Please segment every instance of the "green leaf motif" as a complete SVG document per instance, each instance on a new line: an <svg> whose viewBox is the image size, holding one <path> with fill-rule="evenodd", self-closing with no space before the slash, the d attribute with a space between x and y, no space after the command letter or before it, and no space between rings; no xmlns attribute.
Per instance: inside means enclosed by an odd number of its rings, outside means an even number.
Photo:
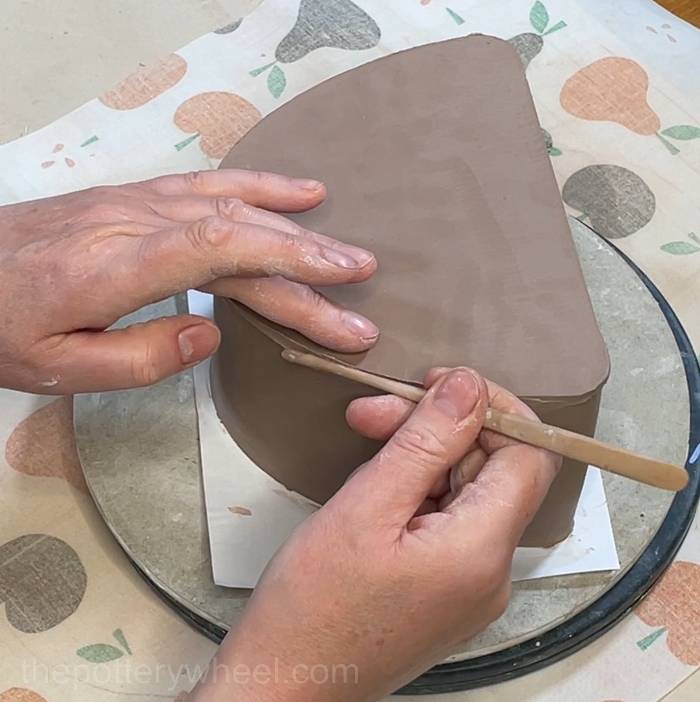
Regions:
<svg viewBox="0 0 700 702"><path fill-rule="evenodd" d="M658 639L666 632L666 628L662 626L662 628L655 631L646 636L637 642L637 646L643 651L645 651Z"/></svg>
<svg viewBox="0 0 700 702"><path fill-rule="evenodd" d="M445 8L447 12L458 26L464 23L466 21L460 15L450 8L448 7L446 8Z"/></svg>
<svg viewBox="0 0 700 702"><path fill-rule="evenodd" d="M665 147L672 155L676 155L680 153L680 150L660 133L656 133L656 137L660 140Z"/></svg>
<svg viewBox="0 0 700 702"><path fill-rule="evenodd" d="M86 660L93 663L103 663L112 661L122 657L124 655L122 651L114 646L107 644L93 644L82 648L77 651L77 655Z"/></svg>
<svg viewBox="0 0 700 702"><path fill-rule="evenodd" d="M279 98L286 86L286 78L284 73L276 64L272 69L268 77L267 82L268 88L273 97Z"/></svg>
<svg viewBox="0 0 700 702"><path fill-rule="evenodd" d="M113 633L113 637L122 647L129 655L132 655L132 652L129 646L125 636L120 628L117 628Z"/></svg>
<svg viewBox="0 0 700 702"><path fill-rule="evenodd" d="M542 35L545 36L560 30L566 27L567 23L561 19L554 25L548 29Z"/></svg>
<svg viewBox="0 0 700 702"><path fill-rule="evenodd" d="M180 151L186 147L200 136L199 133L195 133L178 143L173 146L178 151Z"/></svg>
<svg viewBox="0 0 700 702"><path fill-rule="evenodd" d="M660 133L666 136L678 140L690 140L700 138L700 127L689 125L675 125L664 130Z"/></svg>
<svg viewBox="0 0 700 702"><path fill-rule="evenodd" d="M555 147L551 147L548 151L549 155L552 156L559 156L563 153L562 152L561 150Z"/></svg>
<svg viewBox="0 0 700 702"><path fill-rule="evenodd" d="M272 62L249 71L249 75L252 77L256 77L262 73L275 64L274 60L273 62Z"/></svg>
<svg viewBox="0 0 700 702"><path fill-rule="evenodd" d="M533 5L530 11L530 20L531 24L536 31L542 34L546 28L549 21L549 16L545 6L538 0Z"/></svg>
<svg viewBox="0 0 700 702"><path fill-rule="evenodd" d="M686 255L700 252L700 247L685 241L673 241L661 246L661 249L667 253L675 255Z"/></svg>

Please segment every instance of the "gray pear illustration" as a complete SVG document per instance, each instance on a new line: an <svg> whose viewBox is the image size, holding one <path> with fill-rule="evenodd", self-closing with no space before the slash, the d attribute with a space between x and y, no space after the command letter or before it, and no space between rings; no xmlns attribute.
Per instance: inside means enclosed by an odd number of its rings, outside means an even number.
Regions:
<svg viewBox="0 0 700 702"><path fill-rule="evenodd" d="M635 173L625 168L615 165L597 164L582 168L574 173L566 180L562 192L562 198L567 205L579 211L590 220L591 226L600 234L611 239L623 238L633 234L649 223L655 213L655 196L645 182Z"/></svg>
<svg viewBox="0 0 700 702"><path fill-rule="evenodd" d="M17 538L0 546L0 604L5 603L5 615L12 626L23 633L36 633L46 631L60 624L78 608L86 590L87 576L78 554L66 543L60 539L42 534L28 534Z"/></svg>
<svg viewBox="0 0 700 702"><path fill-rule="evenodd" d="M282 40L276 49L275 58L282 63L292 63L302 58L315 49L326 47L354 50L360 50L372 48L378 44L381 34L380 30L375 21L351 0L301 0L297 20L293 28Z"/></svg>
<svg viewBox="0 0 700 702"><path fill-rule="evenodd" d="M240 18L217 29L212 33L219 34L229 34L237 30L240 26L244 18Z"/></svg>
<svg viewBox="0 0 700 702"><path fill-rule="evenodd" d="M514 48L518 54L525 69L527 68L532 59L538 55L542 49L543 45L543 40L541 36L531 32L516 35L507 40Z"/></svg>
<svg viewBox="0 0 700 702"><path fill-rule="evenodd" d="M549 131L543 128L541 128L545 144L545 148L549 151L553 148L553 140L551 135Z"/></svg>

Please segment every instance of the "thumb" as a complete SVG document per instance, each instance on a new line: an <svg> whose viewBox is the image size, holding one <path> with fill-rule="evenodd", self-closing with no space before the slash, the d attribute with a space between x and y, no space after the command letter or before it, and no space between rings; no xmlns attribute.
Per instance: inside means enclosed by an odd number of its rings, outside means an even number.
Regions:
<svg viewBox="0 0 700 702"><path fill-rule="evenodd" d="M121 329L102 332L76 332L64 335L62 339L52 339L52 349L46 353L46 358L38 358L42 371L42 377L35 391L56 394L69 394L124 389L150 385L192 366L213 354L220 343L220 333L217 327L207 319L192 315L182 315L158 319Z"/></svg>
<svg viewBox="0 0 700 702"><path fill-rule="evenodd" d="M488 402L488 393L485 381L471 369L458 368L436 381L411 415L373 459L337 493L337 499L347 499L369 512L366 516L372 520L391 521L401 528L407 524L430 493L436 482L447 475L451 466L459 462L476 439L482 427Z"/></svg>

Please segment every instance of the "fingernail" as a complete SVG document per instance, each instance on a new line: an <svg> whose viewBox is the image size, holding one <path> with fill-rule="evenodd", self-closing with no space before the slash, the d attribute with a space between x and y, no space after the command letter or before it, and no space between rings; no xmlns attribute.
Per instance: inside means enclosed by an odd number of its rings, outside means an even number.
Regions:
<svg viewBox="0 0 700 702"><path fill-rule="evenodd" d="M475 377L466 370L451 371L444 379L434 395L433 404L444 414L454 420L459 421L465 419L471 414L479 399L479 387Z"/></svg>
<svg viewBox="0 0 700 702"><path fill-rule="evenodd" d="M323 184L317 180L311 179L296 179L296 182L301 189L312 191L316 191L322 188Z"/></svg>
<svg viewBox="0 0 700 702"><path fill-rule="evenodd" d="M374 257L372 253L361 248L344 245L333 248L325 248L323 255L326 260L336 266L355 269L362 268L372 261Z"/></svg>
<svg viewBox="0 0 700 702"><path fill-rule="evenodd" d="M375 340L379 334L379 329L369 320L362 316L350 311L342 311L341 316L344 325L352 334L367 342Z"/></svg>
<svg viewBox="0 0 700 702"><path fill-rule="evenodd" d="M177 339L181 358L182 365L189 365L203 360L207 358L215 351L219 344L220 334L217 327L208 323L201 323L186 328L179 332Z"/></svg>

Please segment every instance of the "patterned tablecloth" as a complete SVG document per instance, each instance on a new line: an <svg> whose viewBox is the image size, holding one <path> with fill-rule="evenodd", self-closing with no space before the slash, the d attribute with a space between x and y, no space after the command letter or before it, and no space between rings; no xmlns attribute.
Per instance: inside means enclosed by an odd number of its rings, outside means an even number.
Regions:
<svg viewBox="0 0 700 702"><path fill-rule="evenodd" d="M647 273L670 302L693 340L700 341L700 311L698 307L700 246L700 33L646 0L544 0L392 0L265 0L253 14L219 29L128 78L107 93L42 130L0 148L0 201L8 202L183 170L215 167L231 146L265 114L315 83L360 64L410 46L477 32L509 38L523 59L566 208L612 240ZM0 702L42 702L176 699L191 686L215 647L174 615L135 574L103 525L86 491L72 438L71 402L0 390L0 605ZM660 584L636 611L594 644L552 667L510 683L451 697L479 702L514 700L585 702L657 700L700 666L700 533L696 521L679 555ZM662 377L668 370L660 363L643 371Z"/></svg>

